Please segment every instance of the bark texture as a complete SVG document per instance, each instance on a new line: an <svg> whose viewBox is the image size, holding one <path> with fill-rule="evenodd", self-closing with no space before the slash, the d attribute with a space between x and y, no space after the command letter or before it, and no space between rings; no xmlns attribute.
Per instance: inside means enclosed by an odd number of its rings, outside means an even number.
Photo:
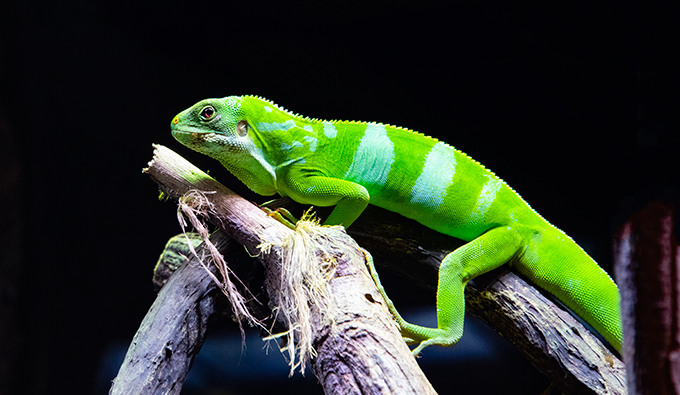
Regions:
<svg viewBox="0 0 680 395"><path fill-rule="evenodd" d="M628 385L631 394L680 395L680 256L674 229L674 208L660 201L651 203L641 211L633 215L620 229L615 244L615 276L622 293L622 313L625 344L624 359L628 368Z"/></svg>

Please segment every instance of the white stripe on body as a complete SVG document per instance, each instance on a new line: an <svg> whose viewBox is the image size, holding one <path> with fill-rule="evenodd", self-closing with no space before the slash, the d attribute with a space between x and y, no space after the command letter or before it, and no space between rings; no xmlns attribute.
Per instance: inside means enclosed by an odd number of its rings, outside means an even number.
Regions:
<svg viewBox="0 0 680 395"><path fill-rule="evenodd" d="M365 185L373 185L384 186L387 180L388 175L395 160L394 145L387 135L386 129L384 125L369 123L354 156L353 161L346 173L343 179L354 181Z"/></svg>
<svg viewBox="0 0 680 395"><path fill-rule="evenodd" d="M489 174L483 175L488 178L481 191L476 204L470 216L470 223L478 223L482 221L486 213L496 198L498 192L502 186L502 182L494 176Z"/></svg>
<svg viewBox="0 0 680 395"><path fill-rule="evenodd" d="M445 199L447 190L453 181L456 164L455 151L449 146L442 142L439 142L432 147L425 160L422 172L416 181L411 191L411 196L410 203L421 205L433 210L437 210L441 206Z"/></svg>

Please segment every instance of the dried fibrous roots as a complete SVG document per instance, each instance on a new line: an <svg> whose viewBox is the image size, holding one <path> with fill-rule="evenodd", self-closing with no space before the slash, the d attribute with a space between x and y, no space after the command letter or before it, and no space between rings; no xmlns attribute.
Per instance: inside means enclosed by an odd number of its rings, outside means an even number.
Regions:
<svg viewBox="0 0 680 395"><path fill-rule="evenodd" d="M240 282L227 265L223 257L210 241L208 228L198 217L214 213L214 207L202 191L193 190L188 192L179 200L178 219L186 235L186 217L204 241L208 255L199 256L194 248L190 247L192 252L203 266L231 303L232 309L243 334L242 320L259 327L271 334L265 340L283 338L281 351L287 354L292 375L297 367L303 373L310 359L316 356L313 344L313 334L312 323L315 315L321 319L321 323L333 325L335 314L335 305L330 291L329 282L334 275L338 264L337 258L339 249L338 242L347 239L342 226L321 226L318 221L306 213L297 224L294 232L287 232L281 241L271 242L265 240L258 246L261 253L268 254L275 246L282 251L280 283L277 295L269 295L275 304L274 311L276 320L282 321L289 330L282 333L273 334L258 320L250 314L246 306L247 299L239 293L231 278ZM221 278L213 274L208 267L211 261L216 265Z"/></svg>
<svg viewBox="0 0 680 395"><path fill-rule="evenodd" d="M264 328L261 322L251 315L246 306L247 299L241 294L233 283L232 278L240 282L226 263L223 256L209 239L210 233L206 224L197 217L214 213L214 206L207 198L204 192L192 189L179 199L178 210L178 220L187 240L188 245L192 253L197 259L230 302L234 316L239 324L242 335L245 336L241 322L245 320L250 324ZM189 239L186 232L187 222L185 216L203 240L204 248L200 257ZM220 274L221 280L207 267L211 262L216 266ZM206 263L206 257L210 262Z"/></svg>
<svg viewBox="0 0 680 395"><path fill-rule="evenodd" d="M318 314L322 324L329 324L333 326L335 314L335 304L330 291L329 282L334 275L338 264L338 242L347 239L341 226L320 226L318 221L306 214L296 225L295 232L290 233L279 245L285 253L281 264L281 281L278 294L276 298L277 304L276 310L277 318L283 321L288 328L287 332L275 335L273 337L285 337L285 350L288 355L292 375L295 368L300 367L300 372L304 371L307 362L316 355L313 345L313 332L312 328L313 314ZM261 251L266 253L274 244L264 243L260 245Z"/></svg>

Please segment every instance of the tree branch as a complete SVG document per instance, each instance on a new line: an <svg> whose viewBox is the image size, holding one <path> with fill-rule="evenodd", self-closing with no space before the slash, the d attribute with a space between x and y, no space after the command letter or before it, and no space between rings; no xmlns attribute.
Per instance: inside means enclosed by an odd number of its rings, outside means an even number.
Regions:
<svg viewBox="0 0 680 395"><path fill-rule="evenodd" d="M672 206L662 201L650 202L642 211L633 214L619 230L615 243L615 274L621 290L623 327L625 341L624 358L629 367L628 374L629 389L631 394L647 394L680 395L680 252L674 231L674 211Z"/></svg>
<svg viewBox="0 0 680 395"><path fill-rule="evenodd" d="M361 254L356 247L336 252L338 266L334 277L330 282L331 295L338 304L335 314L328 323L317 311L312 314L314 345L319 355L312 360L312 368L328 393L381 393L388 389L396 393L426 394L434 391L402 340L386 307L368 274ZM267 216L259 209L236 195L167 148L156 146L155 157L146 171L163 191L174 198L178 198L191 189L203 190L214 207L206 218L253 253L259 251L258 246L264 242L275 244L269 253L260 253L257 258L265 267L265 286L274 306L277 305L281 258L285 252L276 245L290 230ZM117 389L118 383L124 388L129 381L125 378L134 374L134 370L160 361L151 350L144 350L148 339L159 335L142 326L136 336L112 389L111 393L153 393L129 388ZM175 372L162 372L157 368L146 379L165 382L166 386L173 382L172 375L181 380L182 375ZM129 355L143 355L148 352L149 358L138 363L126 363L134 359ZM157 321L161 318L151 312L147 318ZM179 393L177 388L165 393ZM387 370L393 374L384 375Z"/></svg>
<svg viewBox="0 0 680 395"><path fill-rule="evenodd" d="M223 309L216 305L225 298L214 297L219 293L218 288L202 267L194 260L189 264L182 265L162 289L140 326L130 346L120 370L111 387L110 394L179 394L190 367L203 343L208 326ZM228 240L223 234L218 233L211 240L222 249Z"/></svg>
<svg viewBox="0 0 680 395"><path fill-rule="evenodd" d="M622 364L578 322L512 273L498 270L480 277L468 285L466 295L468 311L484 320L493 328L517 344L537 368L543 372L565 392L571 394L625 394ZM372 332L357 329L352 311L380 306L378 327L393 323L381 304L369 303L366 307L364 302L380 299L363 266L358 267L347 271L349 280L343 276L344 270L338 269L339 277L332 283L349 291L355 290L335 299L343 301L357 296L357 303L339 307L339 311L348 315L336 317L341 331L335 332L328 326L318 329L316 344L319 355L311 365L328 393L343 393L349 384L368 392L370 388L391 388L397 392L408 392L411 387L387 386L378 371L361 380L356 379L366 367L373 350L366 355L356 338L382 339L377 335L359 336L366 333L384 334L382 329ZM377 265L398 272L420 285L430 289L436 289L438 265L443 257L462 243L395 214L370 206L352 226L349 233L373 254ZM258 241L257 233L265 232L271 221L258 209L246 202L242 202L230 191L210 179L210 185L204 184L207 176L199 175L199 171L167 149L158 148L156 158L147 171L159 184L162 190L176 198L189 189L200 186L206 191L219 191L210 199L225 195L214 202L225 213L210 219L247 246L249 251L255 252ZM277 264L275 259L267 265L267 288L270 293L276 282L271 279ZM414 360L410 357L393 365L410 372ZM352 275L370 284L349 285ZM274 206L296 207L277 201ZM399 349L404 343L398 339L393 346ZM367 291L356 291L358 286L366 287ZM384 340L376 340L376 344L383 346ZM375 316L373 312L364 314L369 318ZM239 219L239 212L243 212L244 219ZM257 218L258 223L247 223ZM170 163L159 166L160 161Z"/></svg>

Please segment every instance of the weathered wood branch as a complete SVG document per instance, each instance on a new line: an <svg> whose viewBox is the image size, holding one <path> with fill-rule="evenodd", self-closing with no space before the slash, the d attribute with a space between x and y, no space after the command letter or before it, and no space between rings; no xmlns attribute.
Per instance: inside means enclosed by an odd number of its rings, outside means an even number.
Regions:
<svg viewBox="0 0 680 395"><path fill-rule="evenodd" d="M312 314L314 342L318 355L312 361L312 368L324 387L326 393L409 393L414 394L435 393L402 340L363 263L363 256L356 247L336 253L338 265L334 278L330 282L331 294L337 303L336 316L331 317L332 324L324 320L318 315ZM250 251L257 252L260 244L264 242L276 244L289 229L268 217L259 209L236 195L167 148L156 146L154 159L145 171L157 182L163 191L176 199L190 190L202 190L214 206L206 218ZM277 301L282 250L274 246L269 253L260 253L257 258L265 267L265 286L275 307ZM111 393L155 393L133 388L116 389L117 383L128 383L126 377L161 360L151 356L134 364L123 364ZM145 354L138 349L145 346L149 337L158 336L142 327L127 353ZM173 381L172 374L181 379L182 374L163 372L156 369L146 379L150 381L164 381L167 388ZM171 391L162 393L178 393L179 387ZM383 375L384 371L391 371L391 375ZM133 359L126 355L126 361Z"/></svg>
<svg viewBox="0 0 680 395"><path fill-rule="evenodd" d="M680 395L680 251L674 231L674 211L672 206L661 201L655 201L646 206L643 210L632 215L619 231L615 243L615 274L621 290L623 325L625 342L624 358L628 368L628 385L631 394Z"/></svg>
<svg viewBox="0 0 680 395"><path fill-rule="evenodd" d="M542 371L568 394L625 394L622 364L572 317L546 299L514 274L501 271L495 271L479 278L468 286L466 293L468 310L481 318L497 331L517 344L538 369ZM395 214L370 206L349 231L361 245L372 252L377 264L406 276L418 284L432 289L436 287L438 265L443 257L461 243ZM347 365L340 367L334 357L346 362L346 351L358 352L356 348L346 348L356 343L335 336L332 342L326 341L316 345L321 352L313 364L314 373L319 373L328 393L342 392L342 379L354 377L336 372L349 372L352 367ZM243 210L252 210L243 214L247 218L260 218L268 220L260 210L236 200L238 209L229 211L229 207L236 197L227 189L224 206L227 214L222 218L211 219L254 252L258 237L249 236L250 224L232 224L226 218ZM178 179L188 179L192 189L197 186L193 179L204 180L197 169L186 170L183 166L191 166L172 156L170 167L178 167L177 171L160 170L154 177L165 192L176 198L186 189ZM369 381L352 380L364 390L369 390L371 384L388 388L379 379L373 378ZM360 364L353 367L358 370L365 358L351 353ZM224 187L201 185L206 190L217 190ZM373 287L370 299L380 300ZM170 178L169 182L159 182L158 178ZM323 355L325 346L331 353ZM333 333L322 329L319 334ZM264 225L254 224L254 230ZM326 385L335 382L337 387ZM273 283L267 282L268 289ZM322 375L329 372L331 376Z"/></svg>
<svg viewBox="0 0 680 395"><path fill-rule="evenodd" d="M132 341L118 375L115 379L109 393L117 395L128 394L179 394L194 358L202 346L208 326L223 310L224 298L216 297L220 292L216 285L199 264L194 260L181 266L162 289L154 303L142 322L138 331ZM211 239L222 251L229 239L218 232Z"/></svg>

